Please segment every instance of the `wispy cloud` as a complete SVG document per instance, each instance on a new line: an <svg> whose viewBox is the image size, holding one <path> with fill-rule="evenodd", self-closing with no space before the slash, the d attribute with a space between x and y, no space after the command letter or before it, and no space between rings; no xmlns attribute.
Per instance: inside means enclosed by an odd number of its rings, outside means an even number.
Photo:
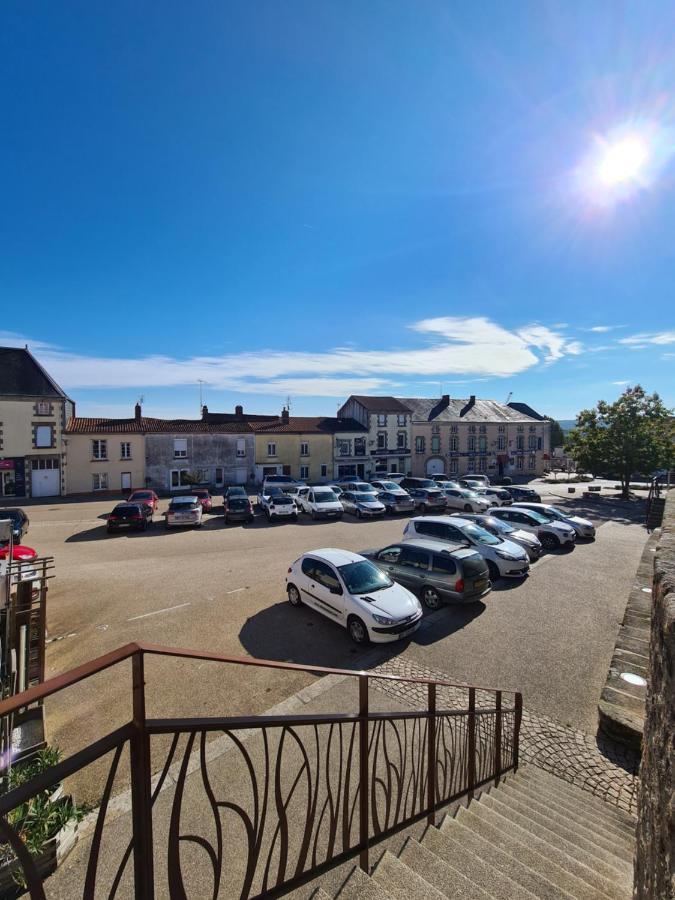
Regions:
<svg viewBox="0 0 675 900"><path fill-rule="evenodd" d="M194 356L184 359L163 355L128 358L90 356L57 348L42 342L29 341L30 346L57 381L67 388L146 388L192 385L201 379L214 389L253 393L340 397L350 393L385 392L398 386L401 378L433 378L438 381L454 376L509 377L542 364L551 364L569 355L579 355L584 347L559 331L537 323L510 330L484 317L441 317L418 321L409 326L411 331L426 338L427 346L384 349L360 349L348 346L313 352L284 352L270 348L218 356ZM26 341L21 335L6 336L18 346Z"/></svg>
<svg viewBox="0 0 675 900"><path fill-rule="evenodd" d="M641 333L620 339L619 343L627 345L635 345L644 348L650 345L667 345L675 343L675 331L666 331L662 332L653 332Z"/></svg>
<svg viewBox="0 0 675 900"><path fill-rule="evenodd" d="M614 381L610 383L613 385L620 386L624 386L629 384L630 382L626 380L617 380L619 381Z"/></svg>
<svg viewBox="0 0 675 900"><path fill-rule="evenodd" d="M592 327L584 329L582 329L589 332L598 333L604 333L609 332L613 330L620 329L626 327L625 325L597 325Z"/></svg>

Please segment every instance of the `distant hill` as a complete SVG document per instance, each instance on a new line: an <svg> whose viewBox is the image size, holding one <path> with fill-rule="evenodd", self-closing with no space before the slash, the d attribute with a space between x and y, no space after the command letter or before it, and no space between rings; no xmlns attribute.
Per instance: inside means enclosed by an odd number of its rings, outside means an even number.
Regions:
<svg viewBox="0 0 675 900"><path fill-rule="evenodd" d="M565 420L563 419L558 420L558 421L562 429L565 434L575 427L576 423L576 419L570 419Z"/></svg>

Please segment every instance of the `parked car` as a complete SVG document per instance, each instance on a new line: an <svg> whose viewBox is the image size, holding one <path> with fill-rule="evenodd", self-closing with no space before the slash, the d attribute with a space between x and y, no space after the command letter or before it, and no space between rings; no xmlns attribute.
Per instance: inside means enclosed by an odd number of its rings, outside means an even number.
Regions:
<svg viewBox="0 0 675 900"><path fill-rule="evenodd" d="M300 490L297 500L297 505L301 511L310 515L313 519L324 518L334 518L341 519L344 512L343 506L333 491L327 487L311 487Z"/></svg>
<svg viewBox="0 0 675 900"><path fill-rule="evenodd" d="M331 484L327 486L335 493L335 494L338 499L340 498L344 491L344 487L340 486L336 484Z"/></svg>
<svg viewBox="0 0 675 900"><path fill-rule="evenodd" d="M521 546L528 554L530 561L535 561L540 558L543 548L538 538L532 533L517 528L512 524L489 515L468 513L452 513L453 517L457 516L474 522L497 537L501 537Z"/></svg>
<svg viewBox="0 0 675 900"><path fill-rule="evenodd" d="M517 505L518 508L533 510L554 520L563 522L570 525L575 531L578 537L589 539L595 539L596 530L594 524L590 520L570 514L559 508L551 505L538 503L527 503L519 502Z"/></svg>
<svg viewBox="0 0 675 900"><path fill-rule="evenodd" d="M145 489L137 489L132 492L127 499L127 503L142 503L151 506L153 513L158 510L159 502L159 497L153 490Z"/></svg>
<svg viewBox="0 0 675 900"><path fill-rule="evenodd" d="M491 483L488 475L472 473L460 479L460 485L472 488L475 486L489 487Z"/></svg>
<svg viewBox="0 0 675 900"><path fill-rule="evenodd" d="M380 501L385 507L387 513L393 514L412 513L415 509L415 500L406 492L402 490L400 491L380 491L377 496Z"/></svg>
<svg viewBox="0 0 675 900"><path fill-rule="evenodd" d="M494 535L474 522L461 517L451 516L442 517L416 518L409 521L404 530L403 541L423 539L437 540L459 546L468 546L483 556L487 563L491 582L496 581L500 577L525 577L529 571L529 562L528 555L522 547L510 541Z"/></svg>
<svg viewBox="0 0 675 900"><path fill-rule="evenodd" d="M400 480L400 487L401 487L409 491L416 488L422 488L430 490L434 490L439 488L438 482L430 478L406 476Z"/></svg>
<svg viewBox="0 0 675 900"><path fill-rule="evenodd" d="M296 559L288 569L286 580L288 601L295 607L305 604L346 628L353 641L358 644L393 641L408 636L418 629L423 614L420 603L410 591L393 581L378 567L361 555L345 550L328 548L309 552Z"/></svg>
<svg viewBox="0 0 675 900"><path fill-rule="evenodd" d="M511 506L507 507L490 508L487 514L507 522L517 528L536 534L542 545L547 550L552 550L564 545L573 547L576 540L576 532L571 526L561 522L554 521L534 511Z"/></svg>
<svg viewBox="0 0 675 900"><path fill-rule="evenodd" d="M276 518L297 521L298 511L294 499L283 491L280 487L269 487L266 492L263 490L258 496L258 506L265 514L270 522Z"/></svg>
<svg viewBox="0 0 675 900"><path fill-rule="evenodd" d="M483 497L479 497L476 493L463 488L444 488L443 491L445 498L447 508L458 509L467 512L485 512L491 504L489 500Z"/></svg>
<svg viewBox="0 0 675 900"><path fill-rule="evenodd" d="M224 498L224 519L226 524L233 522L252 522L254 517L253 507L249 498L246 494L235 494Z"/></svg>
<svg viewBox="0 0 675 900"><path fill-rule="evenodd" d="M385 505L379 500L377 495L374 490L367 492L362 491L357 492L350 489L343 492L339 499L345 512L352 514L359 518L376 516L385 514Z"/></svg>
<svg viewBox="0 0 675 900"><path fill-rule="evenodd" d="M248 493L246 489L243 485L233 485L226 488L224 495L224 499L225 501L235 496L244 497L248 497Z"/></svg>
<svg viewBox="0 0 675 900"><path fill-rule="evenodd" d="M165 513L165 527L188 526L201 527L203 520L203 512L201 504L196 496L190 495L186 496L176 496L171 499L168 509Z"/></svg>
<svg viewBox="0 0 675 900"><path fill-rule="evenodd" d="M196 488L190 493L194 496L196 496L202 506L203 512L211 512L213 503L211 494L209 490L205 488Z"/></svg>
<svg viewBox="0 0 675 900"><path fill-rule="evenodd" d="M478 496L488 500L491 505L511 505L513 502L511 496L506 489L491 486L487 488L483 487L477 487L472 489L474 493Z"/></svg>
<svg viewBox="0 0 675 900"><path fill-rule="evenodd" d="M108 516L107 523L107 532L110 533L121 530L145 530L152 524L152 520L153 511L150 505L143 503L134 503L124 502L116 505Z"/></svg>
<svg viewBox="0 0 675 900"><path fill-rule="evenodd" d="M531 488L514 486L509 486L507 489L512 498L513 502L517 503L521 501L526 502L542 503L540 494L535 490Z"/></svg>
<svg viewBox="0 0 675 900"><path fill-rule="evenodd" d="M19 508L6 508L0 510L0 520L11 520L12 537L13 543L20 543L23 537L27 534L29 525L29 519L23 509Z"/></svg>
<svg viewBox="0 0 675 900"><path fill-rule="evenodd" d="M387 479L377 479L370 482L371 486L379 492L384 491L394 493L407 494L404 488L402 488L398 482Z"/></svg>
<svg viewBox="0 0 675 900"><path fill-rule="evenodd" d="M439 608L443 602L466 603L478 601L490 592L491 586L487 564L481 555L468 547L449 547L447 543L420 539L391 545L381 550L368 550L363 554L370 559L390 578L415 593L429 609L434 610Z"/></svg>
<svg viewBox="0 0 675 900"><path fill-rule="evenodd" d="M445 493L436 485L434 488L414 488L410 489L409 493L414 503L415 508L423 514L429 511L436 512L444 511L446 507Z"/></svg>
<svg viewBox="0 0 675 900"><path fill-rule="evenodd" d="M261 492L266 493L268 488L276 487L277 488L283 489L293 485L297 485L302 483L288 475L271 475L264 478Z"/></svg>

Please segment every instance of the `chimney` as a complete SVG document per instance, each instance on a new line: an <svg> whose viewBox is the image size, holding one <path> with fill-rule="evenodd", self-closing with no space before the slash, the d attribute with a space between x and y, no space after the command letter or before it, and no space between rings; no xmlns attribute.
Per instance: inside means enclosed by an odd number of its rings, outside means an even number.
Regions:
<svg viewBox="0 0 675 900"><path fill-rule="evenodd" d="M476 395L471 395L467 403L460 412L460 417L462 417L471 410L471 408L475 405L476 399Z"/></svg>
<svg viewBox="0 0 675 900"><path fill-rule="evenodd" d="M141 405L140 403L136 403L134 411L134 416L136 421L140 421L142 414L142 410Z"/></svg>
<svg viewBox="0 0 675 900"><path fill-rule="evenodd" d="M288 408L284 407L281 414L281 419L283 424L288 424L289 422L289 413Z"/></svg>
<svg viewBox="0 0 675 900"><path fill-rule="evenodd" d="M236 405L235 408L235 414L238 418L242 418L243 416L243 406L241 405Z"/></svg>
<svg viewBox="0 0 675 900"><path fill-rule="evenodd" d="M206 419L208 415L208 409L207 405L203 405L202 408L202 420Z"/></svg>
<svg viewBox="0 0 675 900"><path fill-rule="evenodd" d="M444 408L448 407L450 398L448 394L443 394L441 398L442 404Z"/></svg>

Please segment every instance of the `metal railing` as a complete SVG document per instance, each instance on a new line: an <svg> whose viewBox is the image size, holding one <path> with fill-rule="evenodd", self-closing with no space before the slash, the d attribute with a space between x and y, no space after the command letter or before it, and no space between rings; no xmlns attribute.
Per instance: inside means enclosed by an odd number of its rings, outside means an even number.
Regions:
<svg viewBox="0 0 675 900"><path fill-rule="evenodd" d="M0 797L0 842L15 853L32 900L44 899L43 874L10 821L12 811L34 796L91 765L108 758L100 804L89 816L89 831L76 863L77 890L68 881L68 896L130 896L147 900L158 895L182 899L198 890L200 896L245 898L281 895L358 854L361 867L368 872L370 846L425 817L432 824L438 809L517 768L522 701L521 694L442 681L234 657L136 642L123 647L0 703L3 718L130 659L132 670L132 719L41 774ZM351 712L303 715L157 719L146 717L146 662L151 656L356 678L358 686L358 708ZM384 712L371 708L370 680L378 683L378 701L406 685L411 697L424 700L422 709ZM122 815L118 796L111 805L118 772L128 750L130 792ZM152 760L156 754L164 758L153 777Z"/></svg>

